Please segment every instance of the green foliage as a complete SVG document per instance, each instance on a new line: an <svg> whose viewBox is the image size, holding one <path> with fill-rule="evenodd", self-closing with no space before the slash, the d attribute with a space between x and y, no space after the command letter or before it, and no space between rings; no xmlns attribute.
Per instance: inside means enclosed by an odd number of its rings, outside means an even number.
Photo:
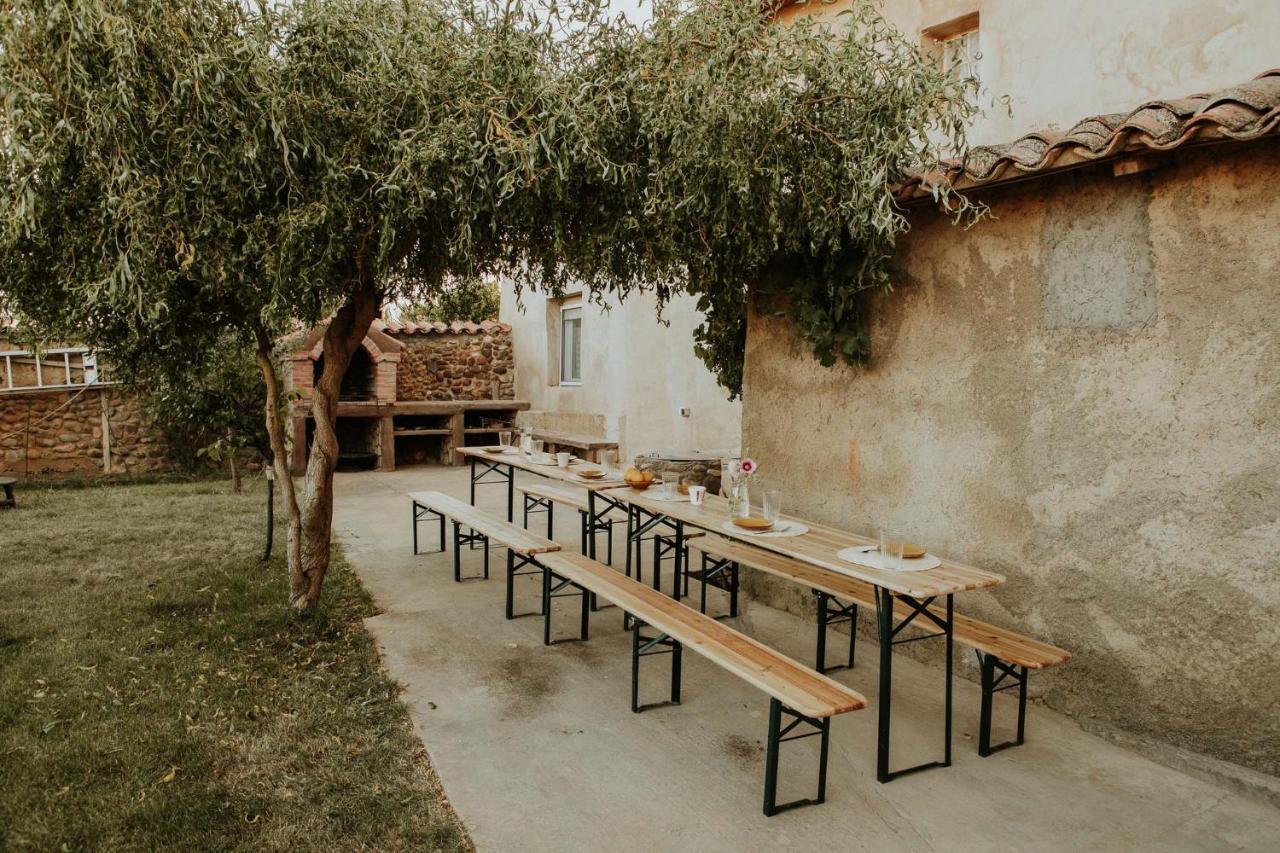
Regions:
<svg viewBox="0 0 1280 853"><path fill-rule="evenodd" d="M167 438L173 453L187 468L194 469L206 458L214 462L224 462L230 455L251 447L267 460L271 457L264 419L265 393L261 376L250 347L230 335L225 335L218 346L188 350L180 345L156 352L142 364L134 363L132 373L124 373L126 380L141 392L145 413Z"/></svg>
<svg viewBox="0 0 1280 853"><path fill-rule="evenodd" d="M594 103L576 112L600 159L620 166L609 174L608 190L586 206L594 220L589 239L566 252L594 284L613 283L628 271L656 287L660 300L677 288L695 294L707 318L697 335L698 352L730 391L739 394L748 297L758 293L762 310L783 310L823 364L867 358L864 292L890 286L890 263L897 238L908 226L889 189L912 169L932 169L946 152L962 156L975 81L954 81L881 18L870 3L855 3L831 25L803 17L786 26L763 22L756 3L659 3L644 33L596 33L582 84ZM961 218L976 211L941 189L938 196Z"/></svg>
<svg viewBox="0 0 1280 853"><path fill-rule="evenodd" d="M400 312L400 318L407 321L438 321L449 323L456 321L478 322L497 319L500 306L500 289L494 281L476 278L463 280L443 289L427 301L408 306Z"/></svg>
<svg viewBox="0 0 1280 853"><path fill-rule="evenodd" d="M889 262L906 222L887 189L910 169L935 166L942 152L962 153L971 81L954 82L881 19L869 2L855 2L834 27L805 17L783 27L763 18L758 4L657 0L643 30L604 13L593 0L569 0L551 14L519 0L309 0L277 5L205 0L9 0L0 28L0 252L7 279L0 301L46 331L76 336L105 350L150 336L154 322L223 329L315 323L363 289L409 304L427 300L447 281L503 272L554 293L570 275L596 291L654 290L661 304L681 290L697 295L707 314L697 348L731 391L739 392L744 316L753 290L784 310L824 364L868 356L862 293L890 285Z"/></svg>

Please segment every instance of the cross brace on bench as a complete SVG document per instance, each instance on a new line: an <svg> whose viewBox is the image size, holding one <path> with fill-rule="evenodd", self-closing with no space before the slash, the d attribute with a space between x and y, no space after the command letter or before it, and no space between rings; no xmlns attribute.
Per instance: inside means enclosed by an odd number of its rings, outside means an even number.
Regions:
<svg viewBox="0 0 1280 853"><path fill-rule="evenodd" d="M438 519L439 528L440 546L438 551L442 552L446 550L446 519L444 515L431 507L420 504L416 501L412 501L413 539L413 554L418 555L422 553L419 549L419 522L425 519Z"/></svg>
<svg viewBox="0 0 1280 853"><path fill-rule="evenodd" d="M464 579L461 574L461 545L466 544L469 548L478 543L482 543L484 548L484 555L483 574L465 579L469 580L482 578L489 579L489 560L490 550L488 537L470 528L467 533L462 533L462 525L456 519L453 523L454 557L454 576L455 582L460 582Z"/></svg>
<svg viewBox="0 0 1280 853"><path fill-rule="evenodd" d="M829 744L830 718L811 718L793 711L776 698L771 698L770 705L768 740L766 758L763 812L767 816L772 816L782 811L801 806L824 803L825 797ZM779 752L782 743L816 736L820 736L820 749L818 791L816 797L796 800L782 804L776 803ZM813 729L802 734L790 735L792 731L803 724ZM783 714L792 719L783 727L782 720Z"/></svg>
<svg viewBox="0 0 1280 853"><path fill-rule="evenodd" d="M680 704L680 694L683 645L663 632L653 636L647 636L642 632L643 622L632 616L632 661L631 710L636 713L652 708ZM671 692L669 701L639 705L639 666L641 657L663 654L672 654L671 673Z"/></svg>
<svg viewBox="0 0 1280 853"><path fill-rule="evenodd" d="M552 603L554 598L581 596L580 633L579 639L584 641L588 639L591 595L588 591L569 580L556 575L549 569L542 567L543 575L542 607L544 615L544 645L552 645L551 633L552 625ZM556 642L563 642L566 640L557 640Z"/></svg>
<svg viewBox="0 0 1280 853"><path fill-rule="evenodd" d="M816 669L820 674L854 667L859 606L855 601L843 606L836 597L822 591L814 589L813 593L817 602L817 614ZM850 634L847 663L830 666L826 664L827 627L847 621L850 627Z"/></svg>
<svg viewBox="0 0 1280 853"><path fill-rule="evenodd" d="M1028 676L1028 668L1003 661L994 655L975 650L981 669L982 700L978 751L980 756L985 757L1003 749L1023 744L1025 737L1025 724ZM991 744L992 704L994 693L1008 690L1018 687L1019 699L1016 739L993 746ZM998 669L1000 673L998 678L994 676Z"/></svg>

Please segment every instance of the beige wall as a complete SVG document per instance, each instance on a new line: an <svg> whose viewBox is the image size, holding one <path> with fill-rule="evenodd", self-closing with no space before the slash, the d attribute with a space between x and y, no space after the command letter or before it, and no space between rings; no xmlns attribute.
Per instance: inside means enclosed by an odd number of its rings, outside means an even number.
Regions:
<svg viewBox="0 0 1280 853"><path fill-rule="evenodd" d="M971 144L1001 144L1032 130L1050 128L1065 130L1083 117L1110 112L1127 112L1147 99L1176 97L1228 87L1250 79L1280 62L1275 40L1280 32L1280 3L1275 0L1125 0L1119 3L1096 0L881 0L880 11L897 29L917 40L922 30L975 11L979 13L981 59L978 73L987 90L982 99L988 114L973 124ZM842 3L821 8L820 14L834 18ZM994 100L1008 95L1013 115Z"/></svg>
<svg viewBox="0 0 1280 853"><path fill-rule="evenodd" d="M992 592L961 595L957 609L1065 646L1077 659L1031 680L1054 706L1097 721L1280 775L1280 385L1280 195L1280 142L1208 149L1147 173L1114 179L1106 168L1054 177L989 193L994 215L967 232L920 210L901 252L901 287L871 303L873 363L865 369L820 367L780 320L752 316L745 377L744 442L760 460L765 487L780 487L799 514L867 534L889 521L938 552L1001 573L1009 580Z"/></svg>
<svg viewBox="0 0 1280 853"><path fill-rule="evenodd" d="M635 295L622 304L611 301L609 310L583 302L582 385L559 386L555 341L555 305L538 293L523 293L523 311L517 306L510 282L503 287L501 320L511 324L516 368L516 398L531 401L530 419L549 428L603 435L619 440L624 457L659 449L701 450L732 449L738 447L741 405L729 399L693 351L693 331L701 321L692 299L682 296L668 305L663 315L670 325L659 325L652 296ZM689 407L690 417L680 416L680 407Z"/></svg>

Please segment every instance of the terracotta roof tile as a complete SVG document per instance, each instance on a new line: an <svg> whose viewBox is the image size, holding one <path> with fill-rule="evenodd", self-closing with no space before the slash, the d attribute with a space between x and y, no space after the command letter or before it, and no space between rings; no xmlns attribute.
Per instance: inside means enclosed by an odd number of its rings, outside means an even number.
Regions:
<svg viewBox="0 0 1280 853"><path fill-rule="evenodd" d="M1156 99L1143 103L1130 112L1093 116L1083 119L1066 132L1040 131L1029 133L1008 144L974 147L963 161L947 162L945 175L939 172L914 174L894 190L900 202L931 196L930 188L946 180L958 191L1041 175L1061 169L1142 151L1167 151L1199 141L1230 139L1245 141L1280 132L1280 68L1265 71L1253 80L1212 94L1195 94L1182 98Z"/></svg>
<svg viewBox="0 0 1280 853"><path fill-rule="evenodd" d="M392 335L441 334L487 334L511 331L511 325L491 320L487 320L478 323L467 321L454 321L448 324L438 321L415 322L411 321L380 321L385 332Z"/></svg>

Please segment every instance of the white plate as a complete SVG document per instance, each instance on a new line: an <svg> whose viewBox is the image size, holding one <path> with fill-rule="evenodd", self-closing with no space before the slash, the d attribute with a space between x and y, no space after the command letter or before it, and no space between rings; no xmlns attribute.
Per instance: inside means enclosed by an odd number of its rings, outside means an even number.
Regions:
<svg viewBox="0 0 1280 853"><path fill-rule="evenodd" d="M940 559L933 555L927 554L920 558L903 560L903 566L899 568L888 568L884 563L879 550L865 551L860 548L848 548L840 551L837 555L840 559L868 567L887 571L904 572L911 572L922 571L937 568L941 563Z"/></svg>

